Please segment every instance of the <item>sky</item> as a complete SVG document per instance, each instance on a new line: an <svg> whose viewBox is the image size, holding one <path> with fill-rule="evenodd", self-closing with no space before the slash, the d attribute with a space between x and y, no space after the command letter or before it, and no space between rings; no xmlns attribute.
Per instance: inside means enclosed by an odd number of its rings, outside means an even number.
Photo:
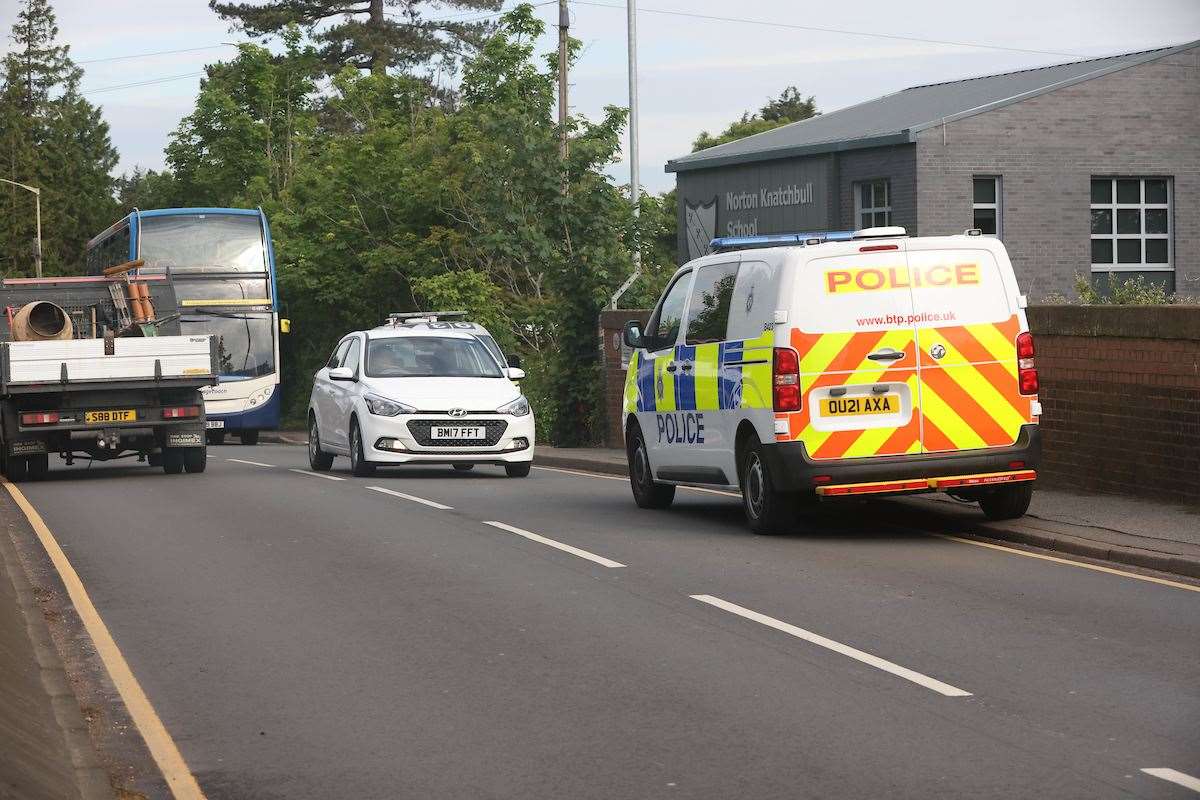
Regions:
<svg viewBox="0 0 1200 800"><path fill-rule="evenodd" d="M999 3L950 3L943 0L862 0L842 4L779 0L638 0L639 162L642 186L655 193L673 188L674 176L663 171L666 160L687 153L700 130L716 132L794 84L825 113L914 85L1048 65L1088 57L1155 48L1200 39L1200 0L1005 0ZM102 110L122 159L117 171L164 167L163 148L181 118L191 112L204 64L233 55L235 49L221 43L244 41L201 0L53 0L62 39L85 72L83 90ZM571 4L571 34L583 42L584 50L570 77L571 111L597 119L605 105L628 105L626 14L623 0L580 0ZM543 3L535 12L549 26L541 50L555 48L557 6ZM0 26L6 51L13 43L6 37L18 10L18 0L0 0ZM628 153L609 172L620 184L629 182ZM183 48L206 48L192 52L114 60L99 60ZM427 17L449 17L462 12L434 4ZM672 11L726 18L719 20L660 13Z"/></svg>

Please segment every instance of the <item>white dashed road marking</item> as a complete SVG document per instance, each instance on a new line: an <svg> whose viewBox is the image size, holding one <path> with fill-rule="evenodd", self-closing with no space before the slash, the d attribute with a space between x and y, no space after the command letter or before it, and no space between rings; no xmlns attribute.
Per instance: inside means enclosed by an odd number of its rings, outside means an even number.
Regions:
<svg viewBox="0 0 1200 800"><path fill-rule="evenodd" d="M560 550L609 568L622 568L626 566L620 563L586 551L498 521L484 521L484 524L510 532L528 539Z"/></svg>
<svg viewBox="0 0 1200 800"><path fill-rule="evenodd" d="M697 600L804 640L915 683L947 697L970 697L971 693L878 657L760 613L710 595L691 595L693 599Z"/></svg>
<svg viewBox="0 0 1200 800"><path fill-rule="evenodd" d="M1191 790L1200 793L1200 779L1170 768L1141 768L1142 772Z"/></svg>
<svg viewBox="0 0 1200 800"><path fill-rule="evenodd" d="M227 458L226 461L248 465L263 467L274 467L274 465L265 463L247 460L232 458Z"/></svg>
<svg viewBox="0 0 1200 800"><path fill-rule="evenodd" d="M336 481L344 481L346 478L307 470L291 468L289 471L297 474Z"/></svg>
<svg viewBox="0 0 1200 800"><path fill-rule="evenodd" d="M451 506L446 505L433 501L377 486L368 486L367 489L431 507L440 510L452 510Z"/></svg>

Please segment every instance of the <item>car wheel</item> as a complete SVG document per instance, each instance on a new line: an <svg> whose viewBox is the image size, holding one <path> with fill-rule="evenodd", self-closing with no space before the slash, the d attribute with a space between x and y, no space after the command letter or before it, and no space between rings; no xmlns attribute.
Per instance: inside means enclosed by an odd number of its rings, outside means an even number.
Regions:
<svg viewBox="0 0 1200 800"><path fill-rule="evenodd" d="M187 473L202 473L206 470L207 455L207 451L205 447L192 447L183 450L183 457L184 467Z"/></svg>
<svg viewBox="0 0 1200 800"><path fill-rule="evenodd" d="M998 521L1015 519L1025 515L1031 503L1034 485L1034 481L1026 481L1005 486L998 487L979 499L979 503L982 510L989 519Z"/></svg>
<svg viewBox="0 0 1200 800"><path fill-rule="evenodd" d="M628 469L632 493L636 504L642 509L661 509L669 507L673 501L676 489L673 485L654 482L647 450L640 428L636 425L631 428L627 446Z"/></svg>
<svg viewBox="0 0 1200 800"><path fill-rule="evenodd" d="M763 456L761 444L753 435L745 446L739 473L745 514L751 530L759 534L769 535L788 532L795 526L797 513L797 497L793 494L776 490L775 481Z"/></svg>
<svg viewBox="0 0 1200 800"><path fill-rule="evenodd" d="M317 422L314 416L310 421L308 440L308 454L311 470L323 472L327 471L332 467L334 456L322 451L320 441Z"/></svg>
<svg viewBox="0 0 1200 800"><path fill-rule="evenodd" d="M351 469L353 475L357 477L370 477L375 473L376 465L367 461L359 427L356 421L352 421L350 433Z"/></svg>
<svg viewBox="0 0 1200 800"><path fill-rule="evenodd" d="M511 478L520 477L526 477L530 474L531 468L531 462L521 462L505 464L505 469L507 476Z"/></svg>
<svg viewBox="0 0 1200 800"><path fill-rule="evenodd" d="M251 446L257 445L259 441L259 431L255 429L256 430L244 430L239 433L239 439L241 444Z"/></svg>
<svg viewBox="0 0 1200 800"><path fill-rule="evenodd" d="M162 466L164 473L171 475L180 474L184 468L184 456L182 448L169 448L163 448L162 459Z"/></svg>
<svg viewBox="0 0 1200 800"><path fill-rule="evenodd" d="M473 469L475 465L473 464L455 463L452 468L457 471L467 472Z"/></svg>
<svg viewBox="0 0 1200 800"><path fill-rule="evenodd" d="M206 439L208 444L213 445L220 445L224 444L226 434L224 430L216 429L206 431Z"/></svg>

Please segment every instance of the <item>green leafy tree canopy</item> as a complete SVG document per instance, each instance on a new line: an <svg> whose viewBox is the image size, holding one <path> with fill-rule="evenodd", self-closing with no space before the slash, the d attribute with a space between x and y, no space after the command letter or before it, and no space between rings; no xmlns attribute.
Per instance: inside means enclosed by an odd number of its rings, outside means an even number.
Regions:
<svg viewBox="0 0 1200 800"><path fill-rule="evenodd" d="M767 131L788 124L810 118L819 114L813 95L805 98L795 86L790 86L783 91L778 98L771 100L756 113L745 112L740 119L732 123L719 135L713 136L706 131L701 133L693 143L693 152L705 149Z"/></svg>

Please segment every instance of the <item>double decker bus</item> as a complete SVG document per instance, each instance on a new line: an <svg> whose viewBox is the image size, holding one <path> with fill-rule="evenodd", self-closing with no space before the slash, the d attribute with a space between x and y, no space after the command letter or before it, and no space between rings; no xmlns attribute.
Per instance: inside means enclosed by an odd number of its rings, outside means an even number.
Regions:
<svg viewBox="0 0 1200 800"><path fill-rule="evenodd" d="M98 275L109 267L140 259L142 274L171 274L180 308L182 333L213 334L218 339L219 384L204 390L209 443L222 444L227 433L237 434L242 444L256 444L261 430L277 430L280 420L279 332L287 330L288 322L279 320L274 253L267 219L260 209L210 208L172 208L130 212L87 243L86 261L89 274Z"/></svg>

